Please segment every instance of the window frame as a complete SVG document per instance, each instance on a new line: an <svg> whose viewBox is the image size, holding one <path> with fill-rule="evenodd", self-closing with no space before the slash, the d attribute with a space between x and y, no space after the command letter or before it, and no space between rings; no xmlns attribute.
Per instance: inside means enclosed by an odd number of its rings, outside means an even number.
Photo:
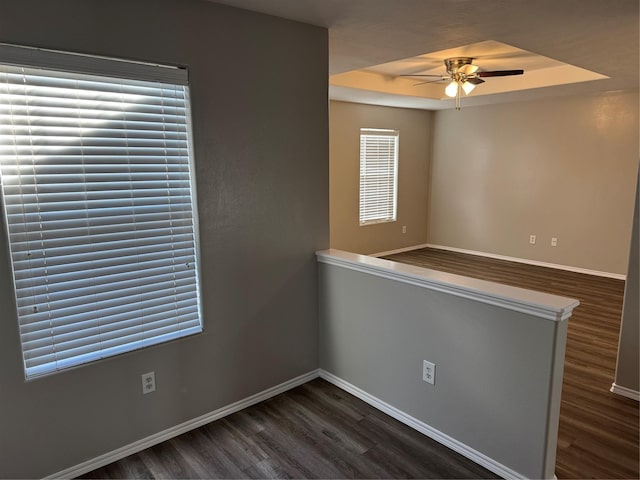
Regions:
<svg viewBox="0 0 640 480"><path fill-rule="evenodd" d="M159 344L204 332L204 322L202 308L202 297L198 216L192 126L189 92L188 72L186 68L102 57L11 45L0 44L0 56L3 72L6 66L23 68L29 71L44 70L52 72L61 78L82 78L87 75L94 77L107 77L121 81L125 83L130 81L142 85L144 81L159 85L173 85L182 89L184 110L184 135L186 139L180 142L185 145L186 155L181 155L187 159L178 162L186 168L186 175L183 170L182 178L186 176L187 180L182 180L180 184L188 183L188 189L189 207L184 215L187 224L186 231L190 231L185 238L190 238L189 257L193 261L191 266L188 261L184 268L191 268L189 289L194 289L189 295L193 297L194 307L198 311L191 314L197 316L197 326L186 328L182 332L182 320L176 319L172 332L155 342L155 338L161 338L159 334L155 337L145 337L144 333L138 335L140 340L122 343L123 348L115 348L112 353L105 354L102 347L92 350L92 355L85 355L71 356L72 361L61 361L59 368L58 360L47 362L43 368L27 366L27 349L25 345L25 334L29 329L29 323L24 321L25 316L20 314L21 298L18 297L17 272L15 265L14 248L15 244L11 237L16 228L16 223L10 223L8 211L7 196L5 199L5 186L2 180L2 171L0 171L0 195L2 215L4 219L4 234L8 243L14 294L16 305L17 320L20 328L20 340L26 381L80 366L89 364L95 361L134 351L153 345ZM123 132L127 142L132 131L130 127L124 126ZM175 231L172 223L167 227L166 222L162 222L164 230ZM167 172L167 195L171 195L173 187L169 187L170 181ZM16 168L21 168L17 146L16 151ZM166 208L168 212L174 211L171 205L171 197L167 197L169 202ZM177 289L172 296L167 296L177 302ZM136 159L135 154L130 154L127 150L126 157ZM129 165L129 173L135 176L135 170ZM152 247L157 249L164 244L154 243ZM37 175L34 168L33 178L37 185ZM87 179L85 175L83 186L87 189ZM80 134L71 138L80 138L85 134ZM133 218L134 225L142 225ZM84 163L84 152L79 155ZM176 265L177 258L182 258L176 256L172 262ZM162 113L162 124L164 129L164 114ZM42 253L47 250L43 242ZM87 233L84 238L90 238L91 233ZM5 168L0 160L0 169ZM142 284L143 280L137 279L137 283ZM130 265L134 264L137 260L131 260ZM179 310L176 302L176 316ZM177 284L175 279L173 283L175 289ZM149 313L141 313L142 318ZM45 97L47 100L58 97ZM150 132L157 133L151 127ZM140 307L141 312L147 307ZM130 180L132 192L134 188ZM27 229L23 235L29 234ZM88 220L95 218L87 216ZM138 257L137 263L142 263ZM14 132L14 146L16 141ZM29 132L29 139L33 138ZM140 301L144 295L140 294ZM84 304L91 305L91 301ZM116 297L120 294L111 294ZM176 272L175 265L172 270ZM91 211L87 206L87 212ZM172 243L174 237L170 237ZM12 120L8 123L13 125ZM165 162L169 161L166 156ZM131 214L134 218L136 213ZM47 126L40 129L45 130ZM128 347L135 344L133 348ZM137 207L133 206L132 211Z"/></svg>
<svg viewBox="0 0 640 480"><path fill-rule="evenodd" d="M359 225L362 226L393 222L397 221L398 172L399 164L399 131L392 129L368 128L360 128L360 153L359 202ZM383 139L392 138L392 148L388 145L382 145ZM371 181L371 177L378 178L383 177L381 181ZM370 172L377 169L383 171L376 174ZM369 152L370 149L383 149L377 152ZM378 186L372 186L372 182ZM384 187L379 186L383 183Z"/></svg>

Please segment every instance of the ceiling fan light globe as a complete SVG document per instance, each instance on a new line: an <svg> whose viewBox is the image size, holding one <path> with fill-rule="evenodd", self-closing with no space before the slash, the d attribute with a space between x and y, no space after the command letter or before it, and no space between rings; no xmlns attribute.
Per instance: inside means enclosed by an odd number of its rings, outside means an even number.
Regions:
<svg viewBox="0 0 640 480"><path fill-rule="evenodd" d="M449 97L453 98L456 97L458 90L458 84L456 81L452 81L445 89L445 94Z"/></svg>
<svg viewBox="0 0 640 480"><path fill-rule="evenodd" d="M463 84L462 82L462 88L466 95L470 94L474 89L476 85L467 81L466 80Z"/></svg>

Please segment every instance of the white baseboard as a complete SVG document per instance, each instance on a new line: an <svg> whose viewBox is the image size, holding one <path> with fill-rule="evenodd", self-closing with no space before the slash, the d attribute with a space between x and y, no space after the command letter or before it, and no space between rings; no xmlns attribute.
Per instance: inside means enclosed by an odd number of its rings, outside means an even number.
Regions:
<svg viewBox="0 0 640 480"><path fill-rule="evenodd" d="M409 251L416 250L428 247L428 244L422 244L420 245L410 246L397 249L371 254L368 256L377 257L381 257L395 254L402 253Z"/></svg>
<svg viewBox="0 0 640 480"><path fill-rule="evenodd" d="M614 382L610 390L613 393L636 401L640 401L640 392L635 390L629 389L629 388L618 385Z"/></svg>
<svg viewBox="0 0 640 480"><path fill-rule="evenodd" d="M77 477L160 443L216 420L268 399L319 377L319 369L307 373L270 388L234 403L180 424L142 439L52 475L45 477L47 479L69 479Z"/></svg>
<svg viewBox="0 0 640 480"><path fill-rule="evenodd" d="M527 478L468 446L388 404L353 385L326 371L320 369L312 371L234 403L165 430L49 476L45 479L69 479L77 477L182 434L280 394L314 379L320 377L362 400L385 413L484 467L503 478L518 479Z"/></svg>
<svg viewBox="0 0 640 480"><path fill-rule="evenodd" d="M419 420L403 412L327 371L320 369L319 374L320 377L362 400L386 414L396 419L412 428L471 460L503 478L516 479L523 479L527 477L505 466L455 439L443 433Z"/></svg>
<svg viewBox="0 0 640 480"><path fill-rule="evenodd" d="M583 268L526 259L476 251L434 244L426 244L416 248L430 248L455 252L514 262L562 270L591 275L615 279L622 280L626 280L626 275L587 269ZM414 250L411 248L404 251Z"/></svg>

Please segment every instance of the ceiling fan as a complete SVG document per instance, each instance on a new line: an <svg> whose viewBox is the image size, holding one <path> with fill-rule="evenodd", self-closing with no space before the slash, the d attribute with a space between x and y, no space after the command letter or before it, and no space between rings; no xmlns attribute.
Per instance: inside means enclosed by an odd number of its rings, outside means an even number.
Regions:
<svg viewBox="0 0 640 480"><path fill-rule="evenodd" d="M482 78L503 76L522 75L525 71L521 69L515 70L481 71L478 66L472 63L475 58L469 57L452 57L444 60L447 75L432 75L410 74L401 76L422 77L439 77L435 80L422 82L415 85L444 81L450 81L445 90L446 95L456 99L456 110L460 110L460 102L461 90L467 95L478 85L485 82Z"/></svg>

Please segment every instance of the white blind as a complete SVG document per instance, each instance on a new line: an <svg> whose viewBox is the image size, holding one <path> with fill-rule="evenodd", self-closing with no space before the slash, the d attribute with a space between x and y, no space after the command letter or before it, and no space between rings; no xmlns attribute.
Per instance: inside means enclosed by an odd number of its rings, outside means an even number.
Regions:
<svg viewBox="0 0 640 480"><path fill-rule="evenodd" d="M27 378L203 331L200 310L194 198L189 147L188 87L171 83L122 79L0 64L0 172L3 206L10 247L21 341Z"/></svg>
<svg viewBox="0 0 640 480"><path fill-rule="evenodd" d="M398 145L399 135L398 131L392 130L370 129L361 129L360 140L360 176L359 217L360 225L392 221L396 220L397 192Z"/></svg>

